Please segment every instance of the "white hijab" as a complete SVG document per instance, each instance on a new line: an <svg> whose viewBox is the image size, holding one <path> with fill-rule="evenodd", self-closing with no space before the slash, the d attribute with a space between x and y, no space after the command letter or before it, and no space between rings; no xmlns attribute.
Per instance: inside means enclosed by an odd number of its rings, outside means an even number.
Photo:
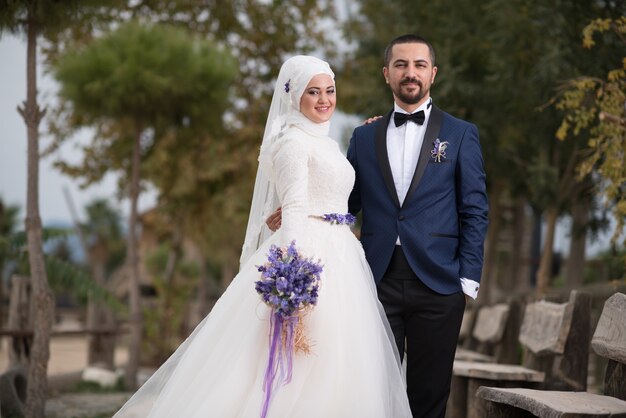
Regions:
<svg viewBox="0 0 626 418"><path fill-rule="evenodd" d="M260 150L259 163L248 224L239 266L243 266L258 248L272 233L265 223L266 218L277 208L279 203L277 199L275 188L271 173L271 147L288 127L295 126L315 136L328 136L330 122L314 123L300 112L300 102L307 85L314 76L321 74L327 74L334 79L334 75L328 63L315 57L299 55L289 59L282 65L277 79Z"/></svg>

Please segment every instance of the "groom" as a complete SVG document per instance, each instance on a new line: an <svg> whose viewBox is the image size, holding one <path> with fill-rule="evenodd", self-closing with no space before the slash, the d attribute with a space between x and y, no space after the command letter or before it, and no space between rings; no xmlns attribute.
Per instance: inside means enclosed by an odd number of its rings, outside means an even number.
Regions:
<svg viewBox="0 0 626 418"><path fill-rule="evenodd" d="M385 50L383 75L393 94L394 109L375 122L358 127L353 132L347 155L356 173L356 182L349 201L349 211L353 214L363 211L361 241L377 285L379 298L387 314L400 354L407 353L407 390L413 417L443 417L450 388L453 360L465 304L465 295L475 298L478 292L483 260L483 245L488 223L488 211L482 155L476 126L455 118L433 105L429 91L437 72L433 47L424 38L414 35L405 35L392 40Z"/></svg>

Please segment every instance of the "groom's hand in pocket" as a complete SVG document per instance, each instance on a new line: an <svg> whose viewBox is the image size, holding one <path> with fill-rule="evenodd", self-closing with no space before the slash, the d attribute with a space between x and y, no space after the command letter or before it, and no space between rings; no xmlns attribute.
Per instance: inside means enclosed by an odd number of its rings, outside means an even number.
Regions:
<svg viewBox="0 0 626 418"><path fill-rule="evenodd" d="M266 224L271 231L274 232L278 230L280 228L282 219L281 207L278 207L266 220Z"/></svg>

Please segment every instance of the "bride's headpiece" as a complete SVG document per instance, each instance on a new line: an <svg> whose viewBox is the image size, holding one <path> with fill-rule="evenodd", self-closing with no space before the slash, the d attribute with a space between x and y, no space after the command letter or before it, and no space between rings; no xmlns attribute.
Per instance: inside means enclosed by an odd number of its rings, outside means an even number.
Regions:
<svg viewBox="0 0 626 418"><path fill-rule="evenodd" d="M259 155L259 163L248 224L240 261L241 267L246 262L264 240L272 234L265 224L265 219L279 206L271 173L271 160L269 156L272 145L288 126L304 124L309 125L314 124L300 113L300 101L303 93L311 78L320 74L326 74L334 78L334 74L326 62L315 57L298 55L288 59L281 67L276 83L269 111ZM329 121L314 127L327 133Z"/></svg>

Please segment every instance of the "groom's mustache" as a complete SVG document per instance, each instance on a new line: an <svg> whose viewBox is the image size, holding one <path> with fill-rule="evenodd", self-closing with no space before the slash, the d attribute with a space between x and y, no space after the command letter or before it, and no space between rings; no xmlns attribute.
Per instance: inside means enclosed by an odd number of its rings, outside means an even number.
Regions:
<svg viewBox="0 0 626 418"><path fill-rule="evenodd" d="M422 85L421 81L415 78L403 78L400 83L401 85L410 84L417 84L421 89Z"/></svg>

